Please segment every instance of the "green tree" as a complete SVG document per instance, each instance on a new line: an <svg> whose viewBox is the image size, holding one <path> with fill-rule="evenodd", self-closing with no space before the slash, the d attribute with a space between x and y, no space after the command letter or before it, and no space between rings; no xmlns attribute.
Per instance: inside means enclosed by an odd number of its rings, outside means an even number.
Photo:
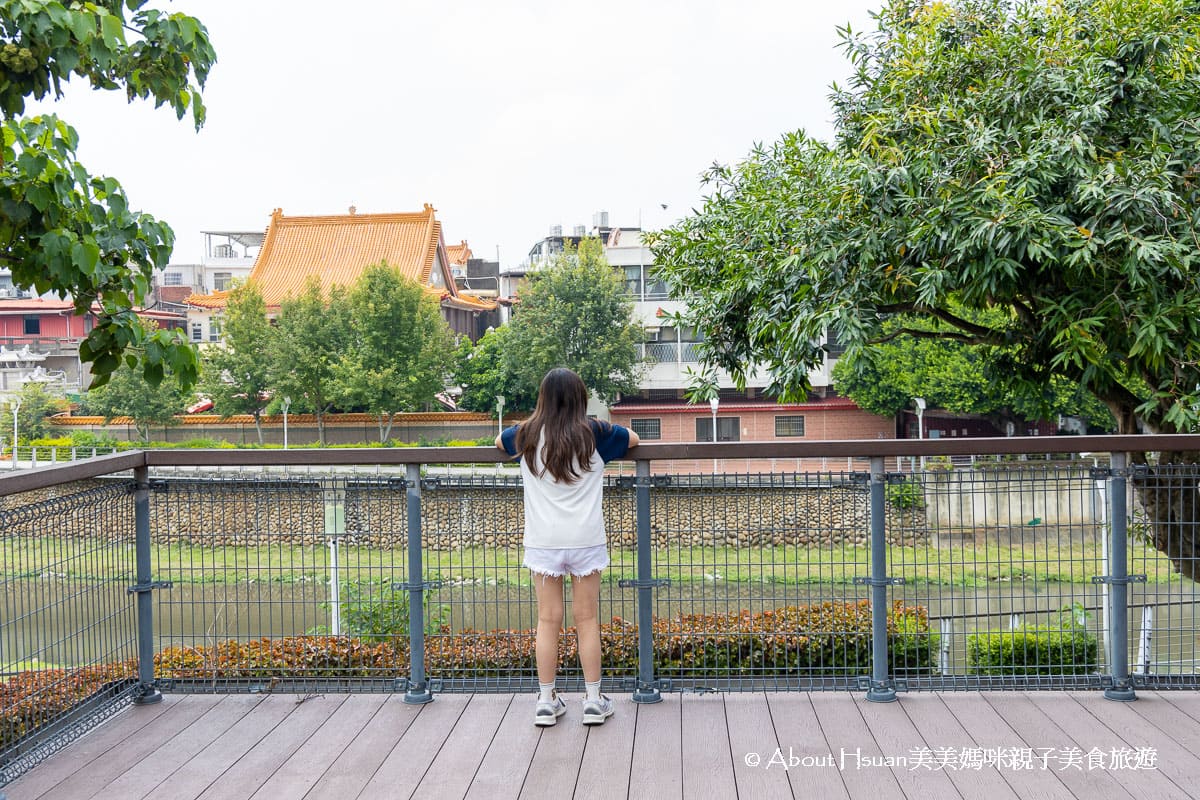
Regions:
<svg viewBox="0 0 1200 800"><path fill-rule="evenodd" d="M50 429L48 419L52 415L67 410L69 404L65 398L49 389L43 382L29 381L22 385L19 395L20 404L17 413L18 436L27 441L42 438L48 435ZM2 424L6 421L11 427L12 419L12 402L5 403L0 413L0 429L5 429Z"/></svg>
<svg viewBox="0 0 1200 800"><path fill-rule="evenodd" d="M639 346L644 334L632 318L632 306L620 278L604 257L602 246L598 239L584 239L576 251L569 248L545 268L533 273L526 289L521 292L507 339L504 364L521 385L537 387L545 373L556 366L565 366L577 372L589 389L606 402L614 400L618 394L636 392L641 365Z"/></svg>
<svg viewBox="0 0 1200 800"><path fill-rule="evenodd" d="M125 363L112 374L110 381L102 386L90 389L85 396L84 407L91 413L103 415L106 424L116 417L125 416L130 417L143 441L149 443L151 426L162 426L174 424L176 414L181 413L185 405L185 397L178 382L169 374L156 385L146 380L142 372L129 362L134 360L127 356Z"/></svg>
<svg viewBox="0 0 1200 800"><path fill-rule="evenodd" d="M279 397L288 396L293 399L292 411L309 411L316 416L320 444L325 445L325 414L332 409L337 393L337 369L346 351L349 334L348 305L345 291L341 287L333 286L328 301L323 297L319 281L311 277L299 296L283 301L277 321L274 358L271 363L270 379Z"/></svg>
<svg viewBox="0 0 1200 800"><path fill-rule="evenodd" d="M1006 372L998 368L997 349L972 346L960 341L899 333L896 337L875 345L874 357L859 365L854 357L838 359L831 374L839 393L849 397L866 411L891 417L912 405L912 397L922 397L934 408L986 416L1000 429L1008 422L1053 418L1058 415L1076 415L1095 425L1110 427L1114 424L1108 409L1093 396L1062 376L1054 376L1034 393L1028 385L1011 386ZM942 326L936 321L898 317L884 324L884 331L922 330L935 334Z"/></svg>
<svg viewBox="0 0 1200 800"><path fill-rule="evenodd" d="M488 331L479 341L473 344L465 337L460 343L456 356L456 381L464 389L458 405L467 410L497 414L496 396L505 396L505 412L531 412L536 404L538 384L524 380L514 371L506 368L505 359L512 346L510 339L511 327L506 325Z"/></svg>
<svg viewBox="0 0 1200 800"><path fill-rule="evenodd" d="M423 409L445 388L452 366L455 349L452 332L442 317L439 303L418 282L404 278L396 269L383 263L366 268L348 295L350 341L336 371L340 399L344 405L362 408L378 417L380 442L386 442L390 436L396 412Z"/></svg>
<svg viewBox="0 0 1200 800"><path fill-rule="evenodd" d="M272 396L271 369L275 330L268 320L264 301L259 290L253 284L243 284L230 292L226 308L221 320L222 346L211 347L204 353L201 389L213 402L215 411L227 417L234 414L249 414L253 416L259 444L263 444L262 416Z"/></svg>
<svg viewBox="0 0 1200 800"><path fill-rule="evenodd" d="M946 326L940 337L1004 349L1013 381L1038 386L1058 376L1076 383L1109 406L1122 432L1192 430L1200 412L1200 131L1200 17L1192 0L1067 0L1051 3L1002 0L892 1L879 13L875 33L842 32L854 70L847 87L834 89L836 140L828 146L795 131L734 167L716 166L707 175L709 195L700 211L664 233L654 246L673 286L692 292L690 316L707 334L705 356L743 380L752 362L768 368L779 387L794 396L804 390L807 370L820 361L819 336L828 325L866 365L889 320L901 312L939 319ZM1136 485L1155 524L1154 541L1188 576L1200 577L1195 504L1161 490L1152 469ZM1000 311L996 323L980 324L960 312ZM1200 453L1167 455L1165 462L1200 463Z"/></svg>
<svg viewBox="0 0 1200 800"><path fill-rule="evenodd" d="M101 0L85 3L44 0L0 0L0 134L0 257L18 287L72 297L79 315L99 305L98 322L80 346L80 359L92 363L93 385L104 384L127 350L139 354L145 379L157 384L168 370L189 386L197 379L198 355L179 330L146 331L133 310L146 296L154 268L166 266L175 237L168 225L133 209L116 179L90 175L76 159L77 132L54 115L23 116L28 98L61 97L64 84L74 76L99 89L123 91L130 100L140 98L171 106L180 118L189 111L198 130L206 116L200 93L215 58L204 26L192 17L148 7L148 0Z"/></svg>

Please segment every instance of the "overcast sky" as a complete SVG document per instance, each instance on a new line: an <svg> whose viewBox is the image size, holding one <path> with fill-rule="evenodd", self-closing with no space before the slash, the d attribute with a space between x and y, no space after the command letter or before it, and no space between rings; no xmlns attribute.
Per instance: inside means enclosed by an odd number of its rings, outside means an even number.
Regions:
<svg viewBox="0 0 1200 800"><path fill-rule="evenodd" d="M584 3L565 0L437 0L433 2L276 0L180 0L169 5L204 21L219 57L205 92L209 121L199 133L168 110L71 85L55 110L81 132L80 158L90 171L119 178L135 206L167 221L178 234L174 262L199 261L203 230L263 230L273 207L294 215L342 213L353 203L360 213L412 211L432 202L450 243L466 238L477 255L516 265L553 224L591 226L594 211L608 210L613 225L662 227L699 204L699 173L713 162L738 161L756 141L772 141L785 131L802 127L823 139L831 136L829 85L850 73L834 29L847 23L862 30L881 0L618 0Z"/></svg>

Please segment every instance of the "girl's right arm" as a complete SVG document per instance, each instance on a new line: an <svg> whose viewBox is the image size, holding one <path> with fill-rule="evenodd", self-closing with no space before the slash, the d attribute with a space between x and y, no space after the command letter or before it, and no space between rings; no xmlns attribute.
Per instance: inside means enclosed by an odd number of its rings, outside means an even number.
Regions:
<svg viewBox="0 0 1200 800"><path fill-rule="evenodd" d="M628 434L629 438L628 446L631 448L636 446L640 443L640 438L636 432L630 429Z"/></svg>

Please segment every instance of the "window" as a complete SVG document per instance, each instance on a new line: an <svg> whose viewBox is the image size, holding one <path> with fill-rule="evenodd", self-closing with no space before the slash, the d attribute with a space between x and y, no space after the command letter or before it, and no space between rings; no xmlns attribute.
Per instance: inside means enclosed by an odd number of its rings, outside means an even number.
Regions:
<svg viewBox="0 0 1200 800"><path fill-rule="evenodd" d="M624 266L624 282L626 292L636 299L641 299L641 266L637 265Z"/></svg>
<svg viewBox="0 0 1200 800"><path fill-rule="evenodd" d="M217 272L213 274L214 290L217 291L225 291L229 290L232 282L232 273L228 272Z"/></svg>
<svg viewBox="0 0 1200 800"><path fill-rule="evenodd" d="M826 329L826 341L825 348L830 358L835 358L840 356L844 353L846 348L844 344L840 342L833 329Z"/></svg>
<svg viewBox="0 0 1200 800"><path fill-rule="evenodd" d="M805 417L801 415L793 416L775 416L775 437L803 437L805 434Z"/></svg>
<svg viewBox="0 0 1200 800"><path fill-rule="evenodd" d="M209 342L216 342L220 341L220 326L215 320L210 324L209 331Z"/></svg>
<svg viewBox="0 0 1200 800"><path fill-rule="evenodd" d="M183 286L183 277L181 272L174 271L176 272L164 272L164 286Z"/></svg>
<svg viewBox="0 0 1200 800"><path fill-rule="evenodd" d="M661 420L658 418L647 418L645 419L632 419L630 425L630 429L638 435L641 439L648 440L656 440L661 439Z"/></svg>
<svg viewBox="0 0 1200 800"><path fill-rule="evenodd" d="M24 316L24 335L40 335L40 317L36 316Z"/></svg>
<svg viewBox="0 0 1200 800"><path fill-rule="evenodd" d="M740 417L719 417L717 421L717 442L733 442L740 441ZM697 417L696 422L696 442L713 442L712 436L713 422L711 417Z"/></svg>
<svg viewBox="0 0 1200 800"><path fill-rule="evenodd" d="M191 340L194 342L200 342L203 338L203 332L201 323L195 322L197 323L192 323L191 330Z"/></svg>
<svg viewBox="0 0 1200 800"><path fill-rule="evenodd" d="M645 290L647 300L656 299L668 299L670 296L668 286L665 279L661 275L660 269L646 269Z"/></svg>

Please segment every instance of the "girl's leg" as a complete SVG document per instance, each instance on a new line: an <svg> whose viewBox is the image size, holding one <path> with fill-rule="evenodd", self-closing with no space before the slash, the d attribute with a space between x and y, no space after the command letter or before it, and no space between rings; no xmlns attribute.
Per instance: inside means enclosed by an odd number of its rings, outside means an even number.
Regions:
<svg viewBox="0 0 1200 800"><path fill-rule="evenodd" d="M572 576L572 616L577 631L580 662L586 683L595 683L601 681L601 642L598 615L598 604L601 579L601 572L597 571L585 576Z"/></svg>
<svg viewBox="0 0 1200 800"><path fill-rule="evenodd" d="M562 631L564 611L563 598L563 578L532 572L538 606L538 623L536 637L536 656L539 684L552 684L555 680L557 669L559 639Z"/></svg>

